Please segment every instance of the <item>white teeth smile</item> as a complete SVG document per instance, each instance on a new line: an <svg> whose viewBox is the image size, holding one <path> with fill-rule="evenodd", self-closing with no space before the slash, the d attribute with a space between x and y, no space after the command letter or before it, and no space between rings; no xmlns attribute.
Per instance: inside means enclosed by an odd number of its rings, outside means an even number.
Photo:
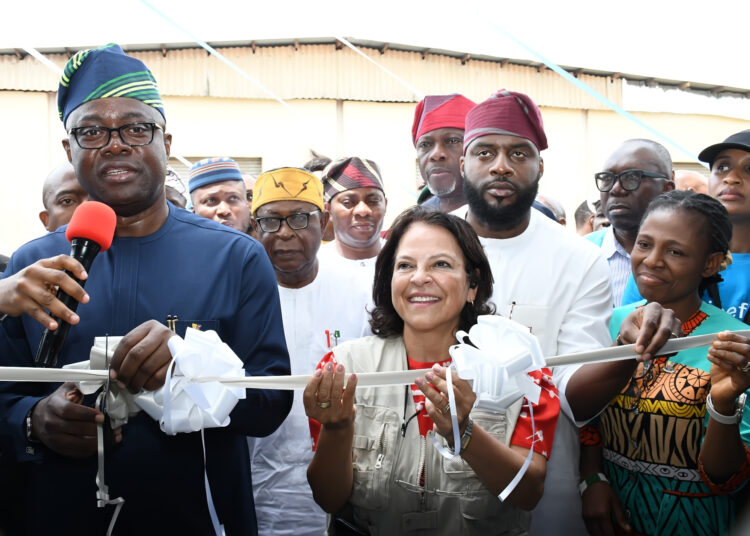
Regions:
<svg viewBox="0 0 750 536"><path fill-rule="evenodd" d="M114 175L123 174L128 172L128 170L124 169L111 169L106 172L106 175Z"/></svg>
<svg viewBox="0 0 750 536"><path fill-rule="evenodd" d="M431 302L438 301L438 297L413 297L408 300L411 302Z"/></svg>

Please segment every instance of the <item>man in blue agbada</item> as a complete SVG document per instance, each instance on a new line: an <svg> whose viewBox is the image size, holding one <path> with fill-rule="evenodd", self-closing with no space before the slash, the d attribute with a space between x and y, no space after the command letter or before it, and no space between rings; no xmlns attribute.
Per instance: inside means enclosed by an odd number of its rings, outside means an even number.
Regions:
<svg viewBox="0 0 750 536"><path fill-rule="evenodd" d="M126 55L117 44L78 53L67 63L58 92L59 111L69 137L62 143L89 198L111 205L118 219L112 248L98 255L87 275L79 263L66 255L70 248L62 229L24 245L13 256L0 286L0 309L11 316L0 325L0 364L30 367L44 329L57 327L48 312L73 324L57 366L87 359L95 336L125 335L112 361L112 376L134 392L157 389L164 384L170 357L166 342L173 333L164 325L167 315L175 315L178 335L193 324L216 331L243 362L248 375L281 375L290 373L274 273L262 246L245 234L176 208L165 200L164 178L172 137L165 130L164 111L154 78L142 62ZM0 383L0 431L9 454L17 459L25 483L20 514L28 534L104 534L113 510L96 508L96 425L104 416L71 384ZM157 422L141 411L113 435L115 446L106 453L106 479L111 497L124 497L125 503L115 528L118 534L209 534L213 531L205 490L201 433L163 434ZM205 430L206 471L218 518L228 534L256 534L246 436L267 436L279 426L291 408L292 392L248 390L246 399L238 401L227 427ZM57 285L80 302L76 316L54 297ZM85 291L60 270L64 268L86 281Z"/></svg>

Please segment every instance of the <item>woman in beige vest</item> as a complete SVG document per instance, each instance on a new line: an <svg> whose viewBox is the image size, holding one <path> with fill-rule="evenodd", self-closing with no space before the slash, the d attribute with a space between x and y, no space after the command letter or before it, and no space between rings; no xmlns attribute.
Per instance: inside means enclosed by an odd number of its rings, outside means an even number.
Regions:
<svg viewBox="0 0 750 536"><path fill-rule="evenodd" d="M446 378L456 331L469 329L481 314L492 314L493 308L487 303L492 291L493 279L488 262L473 229L460 218L416 207L400 215L377 260L371 324L375 336L338 345L322 362L303 394L307 416L321 424L315 454L307 473L316 502L333 516L330 534L526 534L530 511L541 497L547 462L560 405L547 369L529 375L543 388L539 404L533 406L533 424L526 399L520 399L502 414L473 407L476 397L469 383L452 374L461 442L460 456L450 459L440 455L431 438L437 436L442 447L452 449L453 436ZM357 373L415 369L415 385L356 389ZM526 472L504 503L498 497L519 471L528 455L532 459ZM344 390L345 370L351 373Z"/></svg>

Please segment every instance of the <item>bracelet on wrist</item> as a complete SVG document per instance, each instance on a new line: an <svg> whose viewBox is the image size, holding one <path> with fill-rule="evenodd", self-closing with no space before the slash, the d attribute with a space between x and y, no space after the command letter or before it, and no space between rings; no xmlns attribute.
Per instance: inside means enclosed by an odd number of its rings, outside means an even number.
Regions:
<svg viewBox="0 0 750 536"><path fill-rule="evenodd" d="M710 392L706 399L706 409L712 419L719 423L726 425L736 425L741 421L746 401L746 394L742 393L737 400L735 404L735 413L731 415L726 415L718 412L714 406Z"/></svg>
<svg viewBox="0 0 750 536"><path fill-rule="evenodd" d="M595 483L600 482L604 482L609 483L608 479L604 473L599 472L588 476L579 483L579 492L582 497L588 487Z"/></svg>

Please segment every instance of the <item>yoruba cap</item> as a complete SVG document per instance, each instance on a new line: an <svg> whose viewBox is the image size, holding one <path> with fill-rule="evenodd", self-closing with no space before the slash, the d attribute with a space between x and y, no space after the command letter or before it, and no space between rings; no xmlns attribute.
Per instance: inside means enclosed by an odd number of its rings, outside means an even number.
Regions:
<svg viewBox="0 0 750 536"><path fill-rule="evenodd" d="M272 170L262 173L257 179L253 188L252 214L254 217L260 207L271 202L292 200L311 203L321 210L324 210L323 201L323 187L321 181L314 175L308 171L300 168L287 167Z"/></svg>
<svg viewBox="0 0 750 536"><path fill-rule="evenodd" d="M479 137L491 134L511 135L526 138L534 144L540 152L548 148L547 140L544 130L541 112L535 103L526 94L501 89L489 98L476 106L467 114L466 119L463 149L464 155L471 143Z"/></svg>
<svg viewBox="0 0 750 536"><path fill-rule="evenodd" d="M118 44L110 44L103 47L77 52L65 65L58 89L58 111L64 125L70 113L83 104L96 99L118 97L133 98L157 109L164 118L165 114L163 106L154 77L144 63L138 59L125 54Z"/></svg>
<svg viewBox="0 0 750 536"><path fill-rule="evenodd" d="M425 133L441 128L453 128L464 130L464 126L466 114L475 106L474 102L459 94L452 94L448 95L428 95L416 106L412 130L412 138L415 146L418 139Z"/></svg>
<svg viewBox="0 0 750 536"><path fill-rule="evenodd" d="M722 143L712 145L704 149L698 156L699 160L707 163L712 167L714 161L719 154L726 149L735 148L750 152L750 130L745 130L734 134L725 139Z"/></svg>
<svg viewBox="0 0 750 536"><path fill-rule="evenodd" d="M214 183L228 181L239 181L245 183L238 165L233 159L225 157L216 157L214 158L207 158L199 161L194 164L189 171L189 191L191 194L194 190Z"/></svg>
<svg viewBox="0 0 750 536"><path fill-rule="evenodd" d="M321 180L324 186L325 200L329 201L337 194L354 188L376 188L384 191L380 170L375 162L357 157L349 157L335 161L328 165Z"/></svg>

